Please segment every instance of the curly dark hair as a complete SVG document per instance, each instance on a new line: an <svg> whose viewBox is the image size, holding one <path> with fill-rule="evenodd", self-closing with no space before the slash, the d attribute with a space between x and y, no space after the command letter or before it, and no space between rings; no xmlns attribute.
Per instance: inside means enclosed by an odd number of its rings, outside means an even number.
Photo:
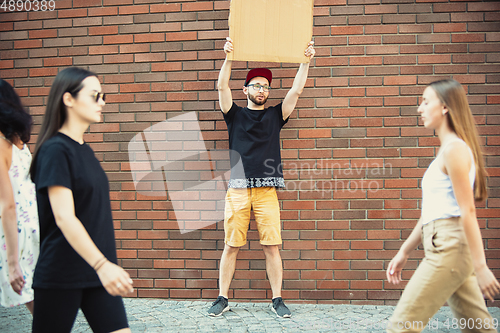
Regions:
<svg viewBox="0 0 500 333"><path fill-rule="evenodd" d="M0 130L7 139L12 142L16 136L24 143L29 142L32 123L33 123L31 115L25 110L18 95L10 84L4 80L0 78Z"/></svg>

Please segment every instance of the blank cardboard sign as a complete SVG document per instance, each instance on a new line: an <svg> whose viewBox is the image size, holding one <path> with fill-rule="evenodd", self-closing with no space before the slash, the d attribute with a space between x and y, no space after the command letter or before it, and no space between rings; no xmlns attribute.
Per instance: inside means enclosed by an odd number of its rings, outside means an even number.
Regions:
<svg viewBox="0 0 500 333"><path fill-rule="evenodd" d="M304 63L310 60L303 54L312 36L314 0L231 0L229 20L229 35L233 42L233 52L228 55L228 60L273 62Z"/></svg>

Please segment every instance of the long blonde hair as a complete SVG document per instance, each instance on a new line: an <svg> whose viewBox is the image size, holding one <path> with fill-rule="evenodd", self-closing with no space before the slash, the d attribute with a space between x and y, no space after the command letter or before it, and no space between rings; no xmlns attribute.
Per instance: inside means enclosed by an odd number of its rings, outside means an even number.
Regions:
<svg viewBox="0 0 500 333"><path fill-rule="evenodd" d="M479 142L478 135L474 120L467 99L465 92L460 83L452 79L447 79L434 82L429 85L435 92L443 104L447 107L449 116L447 118L452 129L457 135L461 139L469 146L473 153L476 173L474 185L474 196L477 202L487 199L487 188L486 183L487 173L485 168L483 156Z"/></svg>

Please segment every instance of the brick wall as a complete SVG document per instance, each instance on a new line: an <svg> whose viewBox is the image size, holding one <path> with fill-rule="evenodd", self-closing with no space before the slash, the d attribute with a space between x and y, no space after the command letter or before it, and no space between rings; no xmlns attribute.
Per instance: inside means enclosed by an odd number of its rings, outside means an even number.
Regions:
<svg viewBox="0 0 500 333"><path fill-rule="evenodd" d="M290 120L282 132L282 154L288 189L279 192L283 230L284 298L297 301L366 304L394 304L400 295L402 286L395 287L386 283L384 269L419 218L420 178L437 151L438 139L419 124L416 109L425 85L437 79L453 77L464 85L477 122L487 160L490 198L477 209L489 265L500 278L500 208L500 129L500 3L491 1L401 0L315 0L314 39L318 54L312 64L306 88ZM80 66L98 73L108 98L102 123L91 125L86 139L95 151L109 177L119 260L134 279L135 296L180 299L214 299L217 295L218 264L223 246L223 223L187 233L180 233L172 203L159 186L146 195L135 190L129 161L128 142L137 134L153 125L182 114L196 111L207 150L228 148L226 126L219 110L215 82L224 57L222 47L228 32L227 24L229 1L89 0L57 0L55 12L0 12L0 76L12 83L35 118L33 143L39 129L50 85L59 70L67 66ZM255 225L252 221L248 245L241 250L230 296L235 299L258 300L271 296ZM294 64L263 64L271 67L275 76L270 104L278 102L290 87L298 66ZM245 102L240 88L247 69L261 64L234 63L231 85L234 97L242 106ZM423 254L420 249L408 263L403 277L409 279ZM255 33L265 34L256 21Z"/></svg>

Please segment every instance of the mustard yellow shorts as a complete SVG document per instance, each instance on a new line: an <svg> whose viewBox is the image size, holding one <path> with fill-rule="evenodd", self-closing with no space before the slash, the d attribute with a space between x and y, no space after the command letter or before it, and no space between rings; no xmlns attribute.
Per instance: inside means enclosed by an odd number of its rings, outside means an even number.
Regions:
<svg viewBox="0 0 500 333"><path fill-rule="evenodd" d="M225 240L226 244L233 247L240 247L246 244L247 236L250 220L250 213L253 208L261 245L278 245L282 243L281 234L280 211L279 204L276 191L274 187L261 187L259 188L229 188L226 194L225 203L225 216L224 220Z"/></svg>

